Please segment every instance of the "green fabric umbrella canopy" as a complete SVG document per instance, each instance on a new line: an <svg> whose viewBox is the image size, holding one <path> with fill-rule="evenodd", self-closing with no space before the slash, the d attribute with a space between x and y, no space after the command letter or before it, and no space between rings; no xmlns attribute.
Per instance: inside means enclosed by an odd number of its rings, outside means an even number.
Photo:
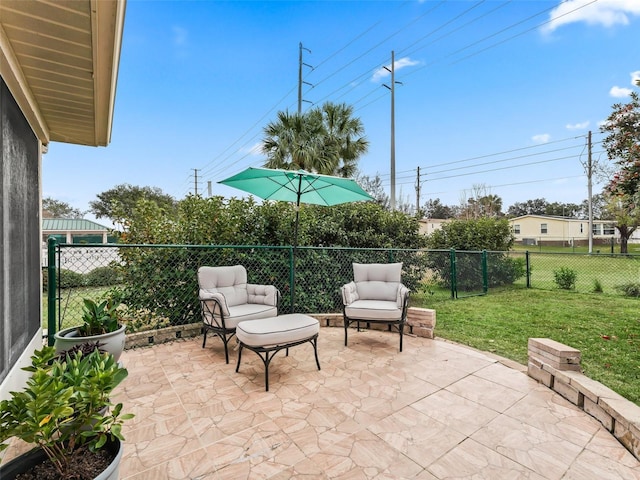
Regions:
<svg viewBox="0 0 640 480"><path fill-rule="evenodd" d="M244 191L266 200L274 200L292 202L296 204L296 211L294 241L294 259L298 241L299 205L303 203L329 206L358 201L375 200L357 184L354 180L345 178L311 173L303 170L288 170L250 167L243 171L218 183L233 187ZM291 303L291 312L295 312L295 261L292 270Z"/></svg>
<svg viewBox="0 0 640 480"><path fill-rule="evenodd" d="M289 170L250 167L243 171L218 183L227 185L252 194L263 199L293 202L298 207L302 203L329 206L352 202L373 200L373 198L352 179L311 173L303 170ZM298 221L298 208L296 209L295 240L294 246L297 246Z"/></svg>

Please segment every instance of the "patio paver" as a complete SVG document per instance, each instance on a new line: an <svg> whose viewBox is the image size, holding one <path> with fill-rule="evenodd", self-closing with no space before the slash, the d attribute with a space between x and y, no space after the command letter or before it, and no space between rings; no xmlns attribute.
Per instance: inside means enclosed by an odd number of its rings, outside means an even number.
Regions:
<svg viewBox="0 0 640 480"><path fill-rule="evenodd" d="M225 364L222 342L212 341L203 349L199 338L182 339L171 343L125 351L122 358L130 374L113 399L125 403L125 410L137 414L124 428L126 440L120 478L128 480L157 479L279 479L298 478L321 479L486 479L577 480L640 479L640 463L594 419L552 391L527 376L523 369L510 368L511 363L453 343L405 335L404 351L398 354L397 335L382 331L352 332L345 348L342 328L321 328L317 347L323 370L317 371L312 347L304 345L276 355L270 366L270 392L264 392L264 366L256 354L243 356L242 372L235 373L236 350L231 351L232 362Z"/></svg>

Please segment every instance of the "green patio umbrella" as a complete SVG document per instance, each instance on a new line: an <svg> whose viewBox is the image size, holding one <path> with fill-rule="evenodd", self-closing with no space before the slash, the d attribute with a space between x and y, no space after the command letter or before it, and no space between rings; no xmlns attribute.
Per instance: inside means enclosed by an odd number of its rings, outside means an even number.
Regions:
<svg viewBox="0 0 640 480"><path fill-rule="evenodd" d="M297 247L298 239L299 207L301 203L329 206L352 202L373 200L373 198L352 179L312 173L302 170L288 170L250 167L243 171L218 183L233 187L252 194L262 199L284 201L295 203L296 207L296 214L294 236L294 252ZM291 303L293 312L295 284L295 272L294 274Z"/></svg>
<svg viewBox="0 0 640 480"><path fill-rule="evenodd" d="M366 192L352 179L311 173L303 170L290 170L249 167L249 168L233 176L218 182L244 191L266 200L274 200L291 202L296 204L296 217L294 241L294 248L297 244L298 222L299 218L298 211L301 203L329 206L352 202L374 200L371 196Z"/></svg>

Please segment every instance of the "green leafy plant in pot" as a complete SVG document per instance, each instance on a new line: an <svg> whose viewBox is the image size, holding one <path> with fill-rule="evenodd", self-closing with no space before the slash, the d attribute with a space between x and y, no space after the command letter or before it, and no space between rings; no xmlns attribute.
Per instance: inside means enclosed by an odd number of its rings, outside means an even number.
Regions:
<svg viewBox="0 0 640 480"><path fill-rule="evenodd" d="M119 321L119 313L118 309L121 304L120 296L113 290L106 299L100 303L88 298L83 299L83 306L82 325L64 329L54 334L55 346L58 351L67 350L77 344L87 342L100 342L105 350L114 355L116 361L120 359L125 343L126 337L125 332L126 326Z"/></svg>
<svg viewBox="0 0 640 480"><path fill-rule="evenodd" d="M27 468L38 465L29 478L47 478L74 479L113 478L118 478L118 469L123 438L121 431L123 422L134 415L122 413L122 404L112 405L109 394L128 376L128 371L117 363L113 355L99 350L95 345L86 344L66 352L56 352L53 347L46 347L33 353L31 366L23 368L32 373L24 389L18 392L11 392L11 398L0 401L0 451L8 447L6 441L14 437L35 445L35 449L0 467L0 478L8 480L23 472L23 463L27 463Z"/></svg>

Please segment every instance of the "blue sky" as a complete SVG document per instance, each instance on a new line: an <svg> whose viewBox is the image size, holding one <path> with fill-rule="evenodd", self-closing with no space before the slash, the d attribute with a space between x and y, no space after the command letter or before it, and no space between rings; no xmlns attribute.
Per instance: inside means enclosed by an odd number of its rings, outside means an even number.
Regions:
<svg viewBox="0 0 640 480"><path fill-rule="evenodd" d="M640 0L568 0L564 2L526 0L249 2L128 0L110 146L97 148L52 143L43 159L43 193L85 211L96 195L121 183L157 187L179 200L195 190L195 168L198 172L198 192L206 195L209 181L215 195L242 196L242 192L219 185L219 181L249 166L260 166L265 161L258 148L264 127L281 110L297 111L299 44L303 43L304 110L328 101L351 104L364 125L370 148L358 165L364 175L380 175L388 191L390 183L390 92L382 85L391 81L384 67L390 67L392 50L395 56L395 128L396 192L404 201L415 203L417 168L421 171L421 203L438 197L445 205L456 205L480 191L501 196L504 207L534 198L579 203L588 196L583 164L587 161L586 134L593 131L593 160L605 161L599 128L614 103L626 102L635 78L640 78ZM593 193L599 193L602 185L596 182Z"/></svg>

